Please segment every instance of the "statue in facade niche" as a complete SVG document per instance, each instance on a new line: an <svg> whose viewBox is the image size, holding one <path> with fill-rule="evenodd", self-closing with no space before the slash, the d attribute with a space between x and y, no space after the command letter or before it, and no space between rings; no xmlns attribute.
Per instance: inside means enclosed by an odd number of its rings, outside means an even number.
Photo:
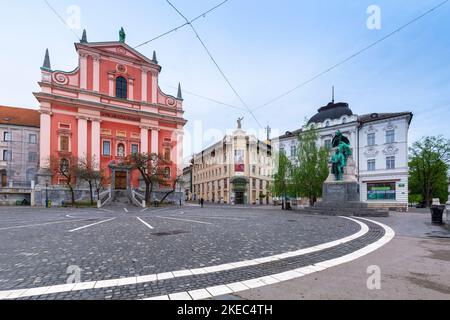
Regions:
<svg viewBox="0 0 450 320"><path fill-rule="evenodd" d="M338 130L333 138L332 143L333 148L336 148L335 154L331 157L332 169L332 174L334 174L337 181L341 181L343 179L344 169L347 165L348 158L352 155L352 151L350 147L350 142L348 138L347 138Z"/></svg>

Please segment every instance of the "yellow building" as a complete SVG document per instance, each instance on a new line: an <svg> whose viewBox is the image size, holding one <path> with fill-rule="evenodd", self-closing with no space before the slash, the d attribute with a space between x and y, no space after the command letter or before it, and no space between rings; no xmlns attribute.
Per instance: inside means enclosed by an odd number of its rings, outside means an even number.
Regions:
<svg viewBox="0 0 450 320"><path fill-rule="evenodd" d="M217 203L238 204L267 204L272 203L272 197L270 193L273 171L273 166L271 146L259 140L253 135L247 135L245 131L241 129L240 120L239 122L238 129L234 131L232 135L226 135L223 140L213 145L199 153L194 155L192 172L194 200L198 200L202 198L206 201Z"/></svg>

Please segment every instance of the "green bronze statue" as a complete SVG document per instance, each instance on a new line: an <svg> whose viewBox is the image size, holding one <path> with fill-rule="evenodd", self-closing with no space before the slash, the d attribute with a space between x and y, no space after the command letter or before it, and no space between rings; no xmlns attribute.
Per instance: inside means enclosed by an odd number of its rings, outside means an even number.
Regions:
<svg viewBox="0 0 450 320"><path fill-rule="evenodd" d="M122 27L119 32L119 41L123 43L125 43L126 35L123 27Z"/></svg>
<svg viewBox="0 0 450 320"><path fill-rule="evenodd" d="M335 135L333 139L332 144L333 148L337 148L335 154L331 157L332 169L332 174L334 174L337 181L342 181L344 173L344 169L347 165L348 158L352 155L352 151L350 147L350 142L348 138L347 138L338 130Z"/></svg>

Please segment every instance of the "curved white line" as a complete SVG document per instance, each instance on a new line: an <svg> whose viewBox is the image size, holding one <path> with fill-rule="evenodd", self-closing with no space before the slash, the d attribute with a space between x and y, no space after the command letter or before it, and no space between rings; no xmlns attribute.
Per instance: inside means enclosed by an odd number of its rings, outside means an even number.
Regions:
<svg viewBox="0 0 450 320"><path fill-rule="evenodd" d="M131 284L138 284L187 276L194 275L206 274L235 269L243 267L252 266L293 257L301 256L310 253L316 252L346 243L365 235L369 230L367 225L355 219L347 217L339 217L350 220L358 224L361 229L354 234L341 239L311 247L272 256L250 260L201 268L161 273L142 276L107 280L103 280L66 285L58 285L47 287L24 289L5 291L0 291L0 300L5 299L11 299L41 295L52 293L59 293L109 287L123 286Z"/></svg>
<svg viewBox="0 0 450 320"><path fill-rule="evenodd" d="M381 223L365 218L358 218L381 226L385 231L384 236L377 241L365 247L350 254L344 256L308 266L285 272L239 282L185 292L174 293L167 295L148 298L143 300L200 300L240 292L281 282L298 278L355 260L368 254L378 249L388 243L395 237L395 233L393 229Z"/></svg>

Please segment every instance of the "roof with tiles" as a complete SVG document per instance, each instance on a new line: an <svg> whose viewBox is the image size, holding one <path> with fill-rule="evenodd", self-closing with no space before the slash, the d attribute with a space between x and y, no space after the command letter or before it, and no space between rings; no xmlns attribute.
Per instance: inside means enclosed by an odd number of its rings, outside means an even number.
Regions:
<svg viewBox="0 0 450 320"><path fill-rule="evenodd" d="M0 124L5 124L9 125L22 126L33 127L40 128L40 114L38 110L23 108L12 107L6 106L0 106Z"/></svg>

